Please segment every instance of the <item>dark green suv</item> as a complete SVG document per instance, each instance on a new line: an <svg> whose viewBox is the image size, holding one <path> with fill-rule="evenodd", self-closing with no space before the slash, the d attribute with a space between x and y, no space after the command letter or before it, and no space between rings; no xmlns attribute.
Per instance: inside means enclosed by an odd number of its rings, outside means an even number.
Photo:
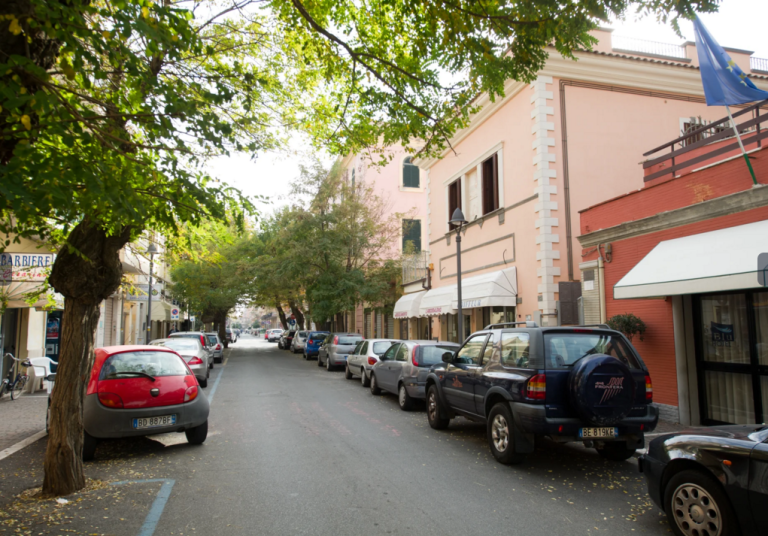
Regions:
<svg viewBox="0 0 768 536"><path fill-rule="evenodd" d="M487 423L487 435L491 450L498 461L505 463L521 463L527 454L533 452L535 436L546 436L557 442L578 441L596 449L605 459L624 460L632 456L636 449L644 446L644 434L653 430L658 422L658 409L652 406L652 384L646 366L624 335L603 325L583 327L539 327L533 322L492 325L471 335L457 352L443 354L443 364L433 367L427 379L427 411L430 427L444 430L457 415Z"/></svg>

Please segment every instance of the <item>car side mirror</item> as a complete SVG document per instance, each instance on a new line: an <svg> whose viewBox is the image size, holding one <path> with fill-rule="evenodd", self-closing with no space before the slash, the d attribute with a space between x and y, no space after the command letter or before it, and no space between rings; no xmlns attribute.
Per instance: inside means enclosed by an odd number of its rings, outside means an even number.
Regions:
<svg viewBox="0 0 768 536"><path fill-rule="evenodd" d="M446 352L442 354L442 362L446 363L450 363L453 361L454 355L452 352Z"/></svg>
<svg viewBox="0 0 768 536"><path fill-rule="evenodd" d="M389 359L384 355L382 355L378 357L379 361L385 361Z"/></svg>

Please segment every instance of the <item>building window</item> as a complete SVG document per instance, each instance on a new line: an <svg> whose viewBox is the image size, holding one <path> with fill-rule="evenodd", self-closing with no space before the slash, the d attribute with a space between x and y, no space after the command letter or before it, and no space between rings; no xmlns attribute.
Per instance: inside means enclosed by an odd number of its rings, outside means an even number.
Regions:
<svg viewBox="0 0 768 536"><path fill-rule="evenodd" d="M498 169L498 152L486 160L482 162L482 205L483 215L487 214L499 208L499 192Z"/></svg>
<svg viewBox="0 0 768 536"><path fill-rule="evenodd" d="M417 219L404 219L402 222L403 227L402 232L402 251L405 253L416 253L421 251L421 221Z"/></svg>
<svg viewBox="0 0 768 536"><path fill-rule="evenodd" d="M404 159L403 164L403 186L409 188L420 188L420 168L412 163L412 157L409 156Z"/></svg>
<svg viewBox="0 0 768 536"><path fill-rule="evenodd" d="M448 220L449 222L456 208L462 208L461 185L461 179L458 179L448 186ZM456 226L452 224L449 224L451 230L453 230Z"/></svg>

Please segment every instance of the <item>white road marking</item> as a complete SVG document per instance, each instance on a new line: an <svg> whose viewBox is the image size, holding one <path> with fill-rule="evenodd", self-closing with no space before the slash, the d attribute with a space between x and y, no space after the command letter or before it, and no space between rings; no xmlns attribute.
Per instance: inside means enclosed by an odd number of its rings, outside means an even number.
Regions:
<svg viewBox="0 0 768 536"><path fill-rule="evenodd" d="M43 430L31 436L0 452L0 461L19 451L37 441L47 435L47 431Z"/></svg>

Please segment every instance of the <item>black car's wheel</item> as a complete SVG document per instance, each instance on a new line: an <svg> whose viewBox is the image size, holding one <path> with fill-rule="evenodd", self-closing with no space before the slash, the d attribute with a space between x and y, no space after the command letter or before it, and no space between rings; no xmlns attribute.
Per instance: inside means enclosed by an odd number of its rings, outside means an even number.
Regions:
<svg viewBox="0 0 768 536"><path fill-rule="evenodd" d="M93 460L95 456L95 452L98 445L98 439L92 436L85 431L84 430L83 453L83 461L89 461Z"/></svg>
<svg viewBox="0 0 768 536"><path fill-rule="evenodd" d="M349 380L353 379L353 375L350 370L349 367L348 363L345 368L345 379Z"/></svg>
<svg viewBox="0 0 768 536"><path fill-rule="evenodd" d="M489 414L487 429L487 435L490 448L495 458L500 462L504 464L517 464L521 463L525 460L525 456L515 452L514 435L514 420L508 404L502 402L494 405Z"/></svg>
<svg viewBox="0 0 768 536"><path fill-rule="evenodd" d="M441 416L441 404L436 386L432 385L428 390L427 399L427 413L428 421L431 427L431 428L439 430L447 428L450 422L450 419Z"/></svg>
<svg viewBox="0 0 768 536"><path fill-rule="evenodd" d="M304 360L308 360L308 356L305 350L302 354L302 356Z"/></svg>
<svg viewBox="0 0 768 536"><path fill-rule="evenodd" d="M209 369L213 369L214 368L215 358L214 360L213 358L209 364Z"/></svg>
<svg viewBox="0 0 768 536"><path fill-rule="evenodd" d="M664 492L664 506L673 532L679 536L728 536L738 534L738 524L729 500L719 483L709 475L695 470L687 470L675 474L669 481Z"/></svg>
<svg viewBox="0 0 768 536"><path fill-rule="evenodd" d="M208 386L208 379L206 376L206 378L201 380L201 379L198 378L198 382L200 386L200 387L205 388Z"/></svg>
<svg viewBox="0 0 768 536"><path fill-rule="evenodd" d="M375 374L371 373L370 384L370 390L372 394L378 396L382 394L382 390L379 387L376 378Z"/></svg>
<svg viewBox="0 0 768 536"><path fill-rule="evenodd" d="M398 400L401 410L405 411L409 411L413 409L414 405L414 401L412 397L408 393L405 385L401 383L398 390Z"/></svg>
<svg viewBox="0 0 768 536"><path fill-rule="evenodd" d="M631 449L627 447L627 443L622 441L615 442L607 442L601 447L596 449L600 456L606 459L614 461L624 461L635 455L635 449Z"/></svg>
<svg viewBox="0 0 768 536"><path fill-rule="evenodd" d="M186 430L185 434L189 443L191 444L198 445L204 443L207 437L208 427L207 420L204 423L196 427Z"/></svg>
<svg viewBox="0 0 768 536"><path fill-rule="evenodd" d="M370 380L367 376L364 368L361 368L361 382L363 387L369 387L370 385Z"/></svg>

